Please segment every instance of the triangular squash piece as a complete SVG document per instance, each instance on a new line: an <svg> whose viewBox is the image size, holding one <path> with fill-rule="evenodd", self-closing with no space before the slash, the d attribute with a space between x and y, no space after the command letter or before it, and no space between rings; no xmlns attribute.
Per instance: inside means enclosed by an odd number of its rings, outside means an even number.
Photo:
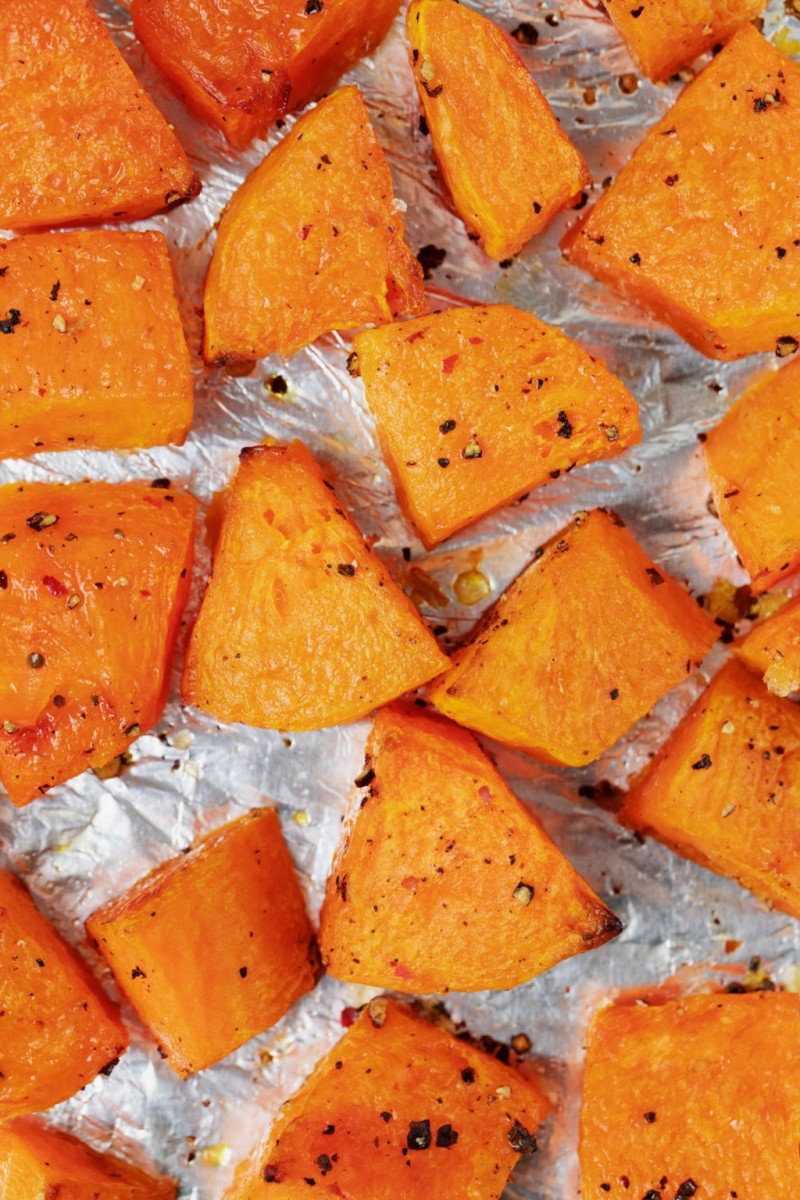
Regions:
<svg viewBox="0 0 800 1200"><path fill-rule="evenodd" d="M512 988L567 958L601 945L621 931L620 921L595 895L512 792L471 734L439 716L396 704L379 712L367 748L365 774L359 779L370 787L337 853L323 905L320 937L324 960L331 974L347 981L417 993Z"/></svg>

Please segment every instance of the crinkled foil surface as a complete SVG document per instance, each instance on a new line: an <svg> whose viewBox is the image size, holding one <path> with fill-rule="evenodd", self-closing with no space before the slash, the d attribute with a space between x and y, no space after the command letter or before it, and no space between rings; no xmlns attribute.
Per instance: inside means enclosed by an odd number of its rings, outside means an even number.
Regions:
<svg viewBox="0 0 800 1200"><path fill-rule="evenodd" d="M207 504L233 474L239 449L265 438L301 437L339 478L341 494L377 550L408 583L410 567L423 570L439 584L441 606L422 611L452 639L465 634L480 612L457 603L453 585L459 573L477 564L496 597L538 547L582 508L612 503L653 557L702 596L719 575L743 583L731 544L707 506L708 492L696 434L719 420L742 381L769 361L722 366L704 359L561 260L557 242L572 212L559 219L506 270L487 259L446 205L428 138L422 135L400 19L379 51L347 77L362 88L407 211L407 238L415 251L431 243L447 252L428 284L432 308L457 297L513 303L557 325L604 358L640 401L645 440L620 459L579 469L425 555L398 511L359 382L345 372L348 341L335 334L302 351L291 363L263 360L247 378L206 370L200 365L201 289L221 208L268 148L263 142L239 156L186 113L132 36L127 9L111 0L98 3L130 65L178 131L204 184L199 199L143 225L162 230L170 242L189 345L195 354L196 424L185 447L119 455L75 452L0 464L0 481L168 476ZM559 1109L544 1127L539 1153L520 1166L505 1195L516 1200L554 1200L576 1195L577 1074L587 1010L607 988L660 981L692 963L744 963L758 953L779 980L793 981L800 925L764 907L737 886L682 860L657 844L640 845L577 788L604 779L620 785L643 764L726 652L718 648L704 669L663 701L597 764L581 772L547 768L505 748L490 746L508 783L541 817L555 840L626 925L620 939L511 992L447 997L451 1013L478 1033L505 1039L524 1031ZM266 801L275 805L315 914L363 753L368 723L292 736L217 723L179 705L180 649L164 720L134 745L132 765L105 783L90 772L19 812L0 797L0 858L20 872L58 927L87 951L82 921L94 908L203 833ZM129 1010L134 1045L116 1069L52 1112L52 1119L97 1144L156 1166L179 1180L181 1200L218 1200L232 1180L233 1167L263 1135L276 1111L342 1032L340 1012L374 993L325 978L277 1027L185 1084L170 1072ZM483 0L486 13L508 30L528 21L539 31L538 45L521 49L557 115L588 159L598 188L615 174L649 125L670 105L682 84L630 86L634 66L596 0ZM786 53L800 53L800 25L771 0L764 29ZM201 523L195 583L186 623L195 613L209 558ZM269 386L276 373L288 383L282 395Z"/></svg>

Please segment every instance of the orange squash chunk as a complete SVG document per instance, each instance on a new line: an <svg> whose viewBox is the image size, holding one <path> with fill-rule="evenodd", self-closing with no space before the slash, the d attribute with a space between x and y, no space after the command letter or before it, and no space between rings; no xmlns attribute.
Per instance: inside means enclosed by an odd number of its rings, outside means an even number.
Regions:
<svg viewBox="0 0 800 1200"><path fill-rule="evenodd" d="M555 328L507 304L458 308L363 332L354 340L360 372L402 507L429 549L470 523L577 465L617 455L641 438L637 404L626 388L599 362Z"/></svg>
<svg viewBox="0 0 800 1200"><path fill-rule="evenodd" d="M800 496L795 481L800 443L800 360L777 372L763 376L734 404L719 424L707 434L703 445L714 505L751 579L752 590L761 593L800 569Z"/></svg>
<svg viewBox="0 0 800 1200"><path fill-rule="evenodd" d="M679 854L732 879L785 912L800 917L800 711L793 702L771 695L760 679L734 660L719 672L629 792L619 818L640 833L652 835Z"/></svg>
<svg viewBox="0 0 800 1200"><path fill-rule="evenodd" d="M353 721L431 679L449 662L412 605L340 506L318 463L300 442L285 446L246 448L224 512L212 576L189 644L183 682L183 701L207 710L220 719L269 728L308 730Z"/></svg>
<svg viewBox="0 0 800 1200"><path fill-rule="evenodd" d="M565 959L603 944L621 932L621 924L580 877L542 829L537 819L518 801L471 734L439 717L398 705L379 712L368 744L364 776L370 789L340 845L327 887L319 934L324 962L331 974L347 981L417 993L513 988Z"/></svg>
<svg viewBox="0 0 800 1200"><path fill-rule="evenodd" d="M342 87L302 117L233 195L222 217L205 288L205 357L210 365L251 361L275 353L288 357L326 332L385 321L424 309L421 266L404 241L404 220L395 206L391 174L357 87Z"/></svg>
<svg viewBox="0 0 800 1200"><path fill-rule="evenodd" d="M705 356L727 361L760 351L776 350L780 356L797 350L800 333L797 294L800 289L800 191L787 185L786 163L800 152L800 67L780 53L748 23L684 91L670 111L649 132L613 184L562 243L569 260L653 313Z"/></svg>
<svg viewBox="0 0 800 1200"><path fill-rule="evenodd" d="M399 0L381 0L371 4L364 0L271 0L266 5L244 0L134 0L131 7L135 32L164 73L171 79L195 113L223 131L231 144L241 149L287 112L297 110L326 92L361 57L371 52L385 36L399 8Z"/></svg>
<svg viewBox="0 0 800 1200"><path fill-rule="evenodd" d="M491 608L471 638L451 658L451 667L431 688L432 699L445 714L467 726L547 762L581 767L612 746L663 695L698 666L720 632L684 589L656 567L615 516L604 509L578 515L573 524L555 538Z"/></svg>
<svg viewBox="0 0 800 1200"><path fill-rule="evenodd" d="M172 272L165 239L160 233L96 231L23 236L0 244L0 325L8 334L2 341L4 373L0 382L0 457L26 457L40 451L84 448L115 449L146 447L172 442L182 444L193 419L193 399L190 363L174 292Z"/></svg>
<svg viewBox="0 0 800 1200"><path fill-rule="evenodd" d="M102 1072L108 1074L129 1045L129 1037L116 1009L82 959L39 910L21 882L8 871L0 870L0 1120L44 1110L74 1095ZM2 1195L18 1200L18 1193L9 1190ZM0 1181L3 1158L0 1154Z"/></svg>
<svg viewBox="0 0 800 1200"><path fill-rule="evenodd" d="M105 765L159 719L166 698L172 655L188 590L193 551L194 498L148 483L10 484L0 490L0 778L14 804L22 805L89 768Z"/></svg>
<svg viewBox="0 0 800 1200"><path fill-rule="evenodd" d="M93 913L86 928L113 971L119 987L159 1042L159 1051L183 1078L216 1062L279 1021L297 1000L313 988L319 972L315 935L306 912L304 899L274 809L254 810L201 840L191 851L161 865L124 894Z"/></svg>
<svg viewBox="0 0 800 1200"><path fill-rule="evenodd" d="M677 0L615 0L604 0L606 11L645 75L656 81L666 79L717 45L725 42L746 22L756 17L766 6L768 0Z"/></svg>
<svg viewBox="0 0 800 1200"><path fill-rule="evenodd" d="M414 0L408 11L407 24L415 79L439 167L457 212L469 230L478 234L489 257L501 261L513 256L559 212L575 200L592 181L585 160L562 129L539 88L504 32L484 16L451 0Z"/></svg>
<svg viewBox="0 0 800 1200"><path fill-rule="evenodd" d="M785 696L800 690L800 596L796 596L771 616L756 623L747 635L736 642L732 648L737 655L749 668L762 676L769 691L779 696Z"/></svg>
<svg viewBox="0 0 800 1200"><path fill-rule="evenodd" d="M519 1156L535 1150L535 1131L551 1106L536 1084L481 1050L420 1017L404 1004L383 997L372 1000L343 1038L321 1062L300 1090L284 1105L265 1142L240 1170L225 1200L262 1200L265 1194L287 1200L308 1196L312 1178L316 1195L361 1200L436 1200L456 1196L479 1200L497 1200ZM278 1185L265 1192L264 1183Z"/></svg>
<svg viewBox="0 0 800 1200"><path fill-rule="evenodd" d="M95 1150L73 1136L32 1119L21 1118L0 1126L0 1194L14 1200L174 1200L178 1190L172 1181L155 1177L121 1159Z"/></svg>
<svg viewBox="0 0 800 1200"><path fill-rule="evenodd" d="M89 0L28 0L0 5L0 77L3 81L3 170L0 179L0 228L25 229L70 223L142 218L200 192L200 184L171 128L136 80Z"/></svg>

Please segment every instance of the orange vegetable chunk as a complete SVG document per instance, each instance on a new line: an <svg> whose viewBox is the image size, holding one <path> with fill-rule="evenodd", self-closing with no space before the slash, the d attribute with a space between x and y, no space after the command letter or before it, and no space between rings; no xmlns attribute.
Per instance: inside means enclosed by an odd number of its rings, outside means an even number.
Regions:
<svg viewBox="0 0 800 1200"><path fill-rule="evenodd" d="M74 1095L100 1073L110 1071L127 1048L130 1039L114 1005L79 956L39 910L21 881L8 871L0 870L0 1121L46 1109ZM21 1200L15 1191L1 1192L11 1200ZM0 1181L4 1159L0 1153Z"/></svg>
<svg viewBox="0 0 800 1200"><path fill-rule="evenodd" d="M800 918L800 711L793 702L771 695L760 679L734 660L721 669L630 791L619 814L622 822L641 833L652 835L679 854L734 880L762 899Z"/></svg>
<svg viewBox="0 0 800 1200"><path fill-rule="evenodd" d="M500 261L514 256L592 181L583 157L562 130L552 110L505 33L486 17L452 0L413 0L408 12L407 27L415 79L439 167L456 210L468 229L479 235L487 255Z"/></svg>
<svg viewBox="0 0 800 1200"><path fill-rule="evenodd" d="M616 455L641 439L637 404L626 388L604 366L557 329L507 304L458 308L359 333L354 343L367 397L403 509L429 549L472 522L577 465Z"/></svg>
<svg viewBox="0 0 800 1200"><path fill-rule="evenodd" d="M166 699L173 651L190 582L196 505L193 496L155 483L10 484L0 490L0 778L14 804L22 805L91 767L105 766L159 719Z"/></svg>
<svg viewBox="0 0 800 1200"><path fill-rule="evenodd" d="M800 690L800 596L796 596L768 618L757 622L746 636L738 640L732 647L737 656L751 669L762 676L769 691L779 696L785 696Z"/></svg>
<svg viewBox="0 0 800 1200"><path fill-rule="evenodd" d="M112 1155L98 1152L70 1134L32 1119L22 1118L0 1125L0 1195L15 1200L174 1200L177 1193L176 1185L168 1179L155 1177Z"/></svg>
<svg viewBox="0 0 800 1200"><path fill-rule="evenodd" d="M193 418L193 396L189 358L176 301L167 245L162 233L94 231L23 236L0 244L0 324L8 335L2 342L4 370L0 382L0 457L26 457L41 451L85 448L114 449L145 447L173 442L182 445Z"/></svg>
<svg viewBox="0 0 800 1200"><path fill-rule="evenodd" d="M481 621L471 638L452 655L450 669L430 688L433 701L448 717L546 762L580 766L596 759L702 660L720 632L682 587L656 567L614 514L599 509L578 516L511 585Z"/></svg>
<svg viewBox="0 0 800 1200"><path fill-rule="evenodd" d="M641 1198L653 1192L677 1200L725 1200L733 1194L743 1200L766 1195L772 1200L791 1200L800 1185L796 1130L800 1119L800 997L787 993L763 991L751 994L700 994L661 1004L621 1003L599 1009L590 1029L583 1086L580 1139L581 1193L584 1197Z"/></svg>
<svg viewBox="0 0 800 1200"><path fill-rule="evenodd" d="M262 5L249 0L134 0L131 7L135 31L153 59L176 86L195 113L223 131L231 144L241 149L287 112L294 112L331 89L342 74L383 40L399 7L399 0L326 0L319 4L305 0L274 0Z"/></svg>
<svg viewBox="0 0 800 1200"><path fill-rule="evenodd" d="M800 493L795 482L797 458L800 453L800 359L780 371L760 377L731 408L718 425L707 433L703 447L715 507L750 577L753 590L760 593L800 569Z"/></svg>
<svg viewBox="0 0 800 1200"><path fill-rule="evenodd" d="M475 991L513 988L564 959L602 945L621 931L620 921L591 891L543 830L537 819L518 801L472 735L440 717L397 704L379 712L368 744L364 777L369 780L369 792L342 839L328 883L319 933L323 959L330 973L340 979L405 992Z"/></svg>
<svg viewBox="0 0 800 1200"><path fill-rule="evenodd" d="M475 1200L498 1200L519 1155L535 1151L535 1131L551 1106L536 1084L483 1051L415 1014L407 1005L381 996L374 1000L281 1111L266 1140L248 1164L243 1164L225 1200L263 1200L265 1182L275 1185L265 1193L280 1200L296 1200L307 1195L313 1178L316 1196L368 1200L438 1200L451 1195Z"/></svg>
<svg viewBox="0 0 800 1200"><path fill-rule="evenodd" d="M353 721L433 678L448 662L413 606L337 502L336 496L310 452L299 441L287 446L246 448L224 512L211 579L190 642L183 678L183 701L207 710L220 719L269 728L308 730Z"/></svg>
<svg viewBox="0 0 800 1200"><path fill-rule="evenodd" d="M109 964L121 990L153 1034L170 1066L184 1078L214 1063L278 1022L298 999L314 987L318 973L316 939L274 809L254 810L200 840L190 851L159 866L127 892L93 913L86 928Z"/></svg>
<svg viewBox="0 0 800 1200"><path fill-rule="evenodd" d="M234 194L222 216L205 289L205 359L211 365L251 361L275 353L288 357L326 332L391 320L424 309L421 267L405 242L403 219L395 205L390 171L357 87L342 87L301 117Z"/></svg>
<svg viewBox="0 0 800 1200"><path fill-rule="evenodd" d="M651 312L702 353L714 359L729 360L772 349L782 356L797 350L800 330L797 296L800 285L800 247L795 244L800 226L800 190L791 186L786 164L800 153L800 70L748 23L681 94L676 103L649 132L610 188L565 238L562 247L569 260Z"/></svg>
<svg viewBox="0 0 800 1200"><path fill-rule="evenodd" d="M201 185L172 129L135 78L89 0L28 0L0 5L0 78L3 82L3 169L0 179L0 228L27 229L72 223L139 219L198 193Z"/></svg>

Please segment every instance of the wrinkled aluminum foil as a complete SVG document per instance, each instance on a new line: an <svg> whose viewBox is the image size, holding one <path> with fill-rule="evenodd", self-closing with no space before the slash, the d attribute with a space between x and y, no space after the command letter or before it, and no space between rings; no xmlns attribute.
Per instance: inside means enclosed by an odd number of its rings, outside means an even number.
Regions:
<svg viewBox="0 0 800 1200"><path fill-rule="evenodd" d="M709 362L561 260L557 244L571 213L559 219L506 270L489 262L447 206L427 138L421 131L400 19L382 47L347 77L361 87L394 172L397 196L405 202L408 239L414 250L433 244L447 253L428 284L433 308L458 296L517 304L558 325L605 359L641 402L644 442L621 458L575 471L459 535L427 557L400 516L359 382L346 374L347 339L333 334L286 363L265 359L245 378L203 369L195 357L197 420L186 446L123 455L75 452L0 464L0 481L169 476L207 504L233 473L239 449L266 437L301 437L331 468L358 523L406 585L429 596L422 612L451 637L460 637L545 541L580 509L611 503L654 558L701 596L719 575L743 583L731 544L707 506L708 490L696 435L717 421L744 380L769 360L723 365ZM691 963L740 964L759 954L778 979L791 983L800 950L797 923L764 907L738 886L693 866L656 844L641 845L577 788L605 779L619 785L644 763L726 652L717 648L704 669L670 695L599 763L580 772L543 767L508 749L492 747L502 772L576 866L626 923L620 939L510 993L447 997L448 1009L477 1033L504 1039L523 1031L533 1040L535 1062L560 1108L543 1129L540 1151L519 1168L505 1195L516 1200L557 1200L576 1194L577 1066L587 1011L608 988L658 982ZM201 834L257 805L274 802L315 914L365 745L368 723L294 736L227 725L179 707L179 652L169 705L158 727L134 744L132 764L106 782L89 772L19 812L0 797L0 860L19 870L59 928L88 952L81 923L94 908ZM134 1044L115 1071L52 1112L52 1119L100 1146L155 1166L179 1180L181 1200L219 1200L232 1178L233 1167L263 1135L278 1108L342 1032L341 1009L363 1003L373 992L325 979L281 1023L219 1065L184 1083L171 1073L130 1011ZM640 78L597 0L485 0L484 11L509 31L525 20L536 26L538 45L520 48L558 116L587 158L599 189L680 91L680 81L655 86ZM139 226L163 230L171 244L188 341L196 355L201 337L201 288L223 204L268 148L261 142L241 156L187 114L133 37L126 7L111 0L98 4L131 66L179 132L204 185L199 199ZM764 29L786 53L800 53L800 25L771 0ZM487 579L491 595L473 607L458 603L456 580L474 569ZM206 575L209 557L201 529L190 622ZM276 374L287 382L285 393L271 389Z"/></svg>

